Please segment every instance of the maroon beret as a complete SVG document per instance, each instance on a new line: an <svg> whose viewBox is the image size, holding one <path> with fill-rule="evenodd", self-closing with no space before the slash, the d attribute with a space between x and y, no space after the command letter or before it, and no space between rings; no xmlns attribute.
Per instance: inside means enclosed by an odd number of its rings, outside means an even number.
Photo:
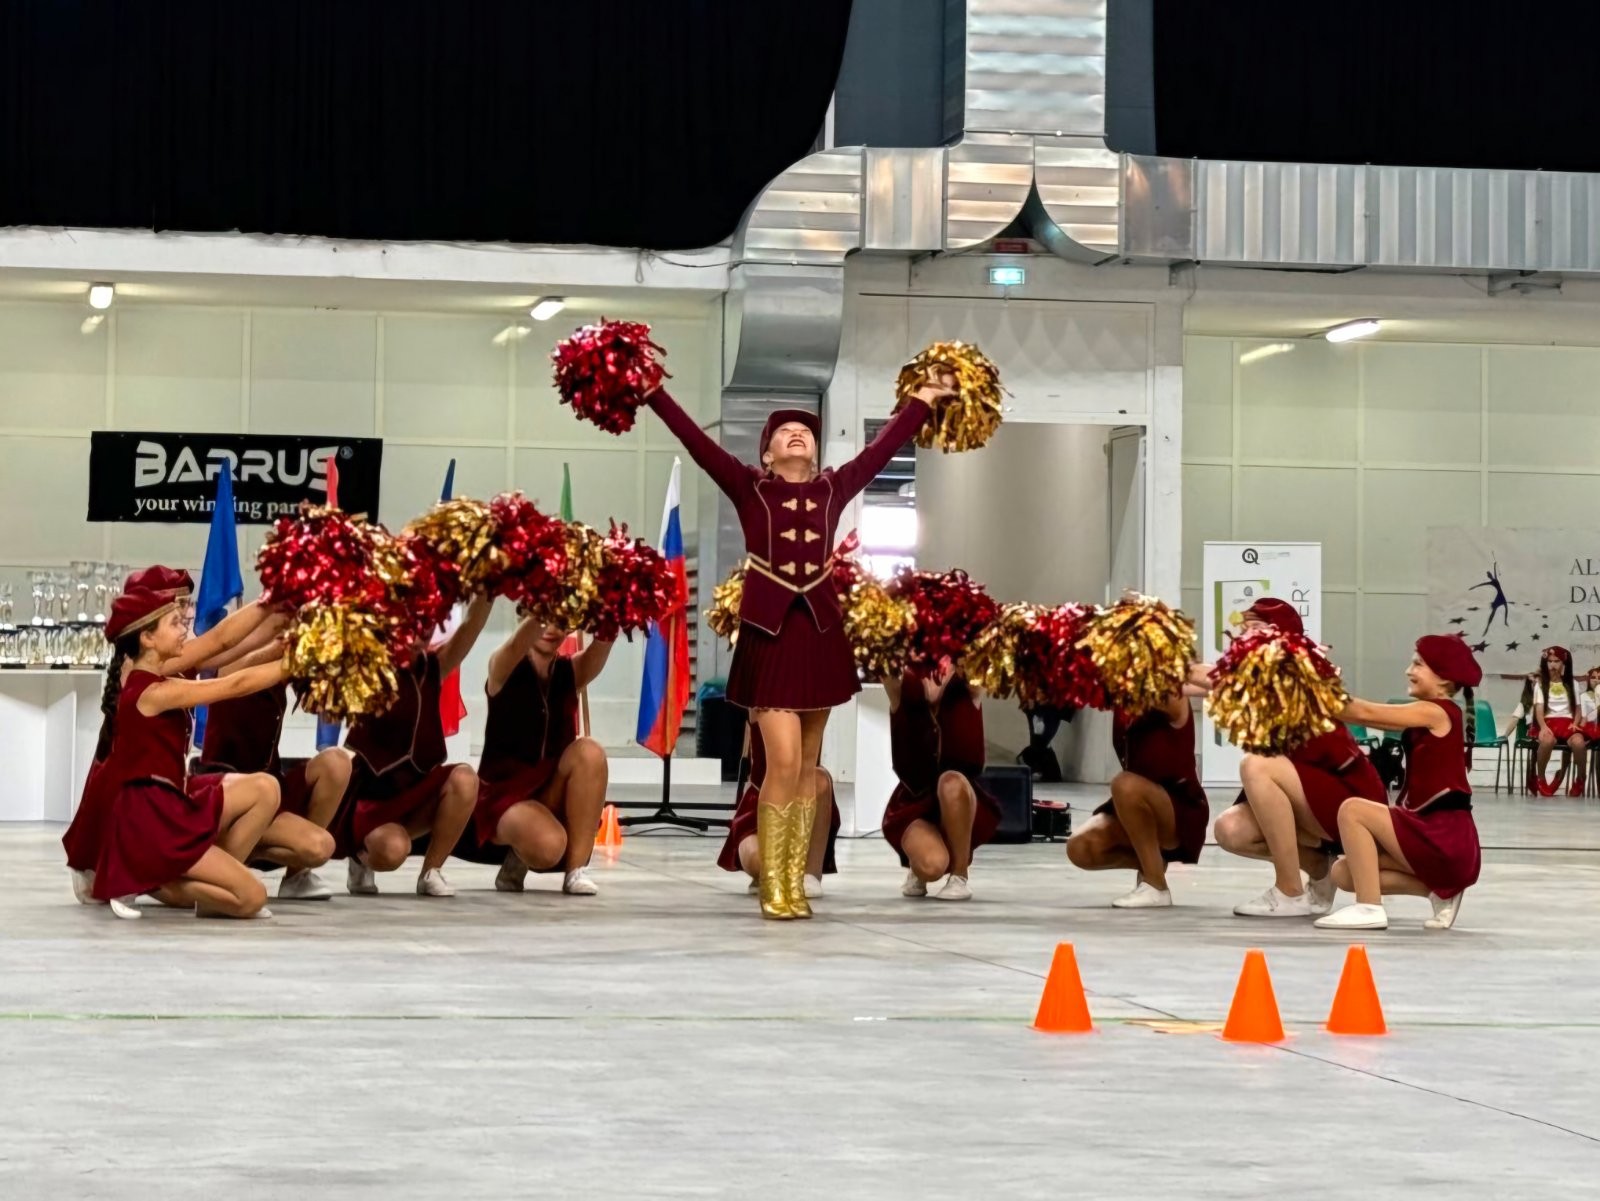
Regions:
<svg viewBox="0 0 1600 1201"><path fill-rule="evenodd" d="M167 596L190 595L194 590L193 578L186 570L174 569L159 564L131 573L125 582L124 591L146 590Z"/></svg>
<svg viewBox="0 0 1600 1201"><path fill-rule="evenodd" d="M1417 640L1416 651L1423 662L1440 677L1465 687L1477 687L1482 681L1482 670L1462 636L1427 635Z"/></svg>
<svg viewBox="0 0 1600 1201"><path fill-rule="evenodd" d="M126 588L114 599L104 633L107 641L114 643L127 635L149 627L178 606L174 596L157 592L148 588Z"/></svg>
<svg viewBox="0 0 1600 1201"><path fill-rule="evenodd" d="M1283 631L1304 636L1304 625L1300 613L1290 604L1274 597L1263 597L1252 604L1244 615L1247 620L1255 620L1269 624Z"/></svg>

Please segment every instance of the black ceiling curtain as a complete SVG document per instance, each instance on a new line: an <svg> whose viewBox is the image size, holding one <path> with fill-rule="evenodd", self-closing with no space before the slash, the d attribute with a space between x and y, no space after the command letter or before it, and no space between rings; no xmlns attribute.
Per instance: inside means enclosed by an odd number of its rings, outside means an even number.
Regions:
<svg viewBox="0 0 1600 1201"><path fill-rule="evenodd" d="M808 151L821 127L841 60L851 0L71 0L0 0L0 224L283 233L369 239L587 243L667 249L706 246L726 237L763 186Z"/></svg>
<svg viewBox="0 0 1600 1201"><path fill-rule="evenodd" d="M1510 5L1501 0L1342 0L1338 3L1295 3L1283 0L1154 0L1154 72L1157 149L1162 155L1255 160L1600 171L1600 85L1593 71L1577 64L1600 40L1600 5L1590 0L1545 0Z"/></svg>

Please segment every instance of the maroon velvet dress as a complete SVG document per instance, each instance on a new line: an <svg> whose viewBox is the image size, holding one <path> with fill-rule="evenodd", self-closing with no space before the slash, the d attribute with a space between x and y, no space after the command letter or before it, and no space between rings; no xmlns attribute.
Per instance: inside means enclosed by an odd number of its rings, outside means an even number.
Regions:
<svg viewBox="0 0 1600 1201"><path fill-rule="evenodd" d="M110 815L114 794L96 785L102 778L102 769L110 755L113 739L114 719L108 714L103 716L95 750L78 806L62 840L69 868L80 871L93 871L98 863L105 829Z"/></svg>
<svg viewBox="0 0 1600 1201"><path fill-rule="evenodd" d="M982 712L963 679L952 679L940 699L937 712L928 704L921 676L909 670L902 675L900 703L890 713L891 762L899 781L887 804L881 833L905 866L909 864L902 848L905 832L918 819L940 828L937 782L942 774L951 770L966 778L978 800L970 839L973 852L993 838L1001 816L999 801L979 783L987 755Z"/></svg>
<svg viewBox="0 0 1600 1201"><path fill-rule="evenodd" d="M329 829L336 841L336 857L351 857L362 850L366 836L380 826L391 823L403 825L438 799L455 765L445 762L447 750L440 714L441 673L438 655L428 652L399 674L399 691L395 703L383 714L358 718L347 735L345 745L353 757L351 783Z"/></svg>
<svg viewBox="0 0 1600 1201"><path fill-rule="evenodd" d="M744 839L757 833L757 810L760 788L764 781L766 769L764 747L759 728L752 723L750 727L750 776L737 804L728 833L717 860L718 866L726 871L739 872L743 870L739 857L739 849ZM830 776L830 798L829 831L823 868L824 874L836 874L835 844L841 825L840 811L832 792Z"/></svg>
<svg viewBox="0 0 1600 1201"><path fill-rule="evenodd" d="M499 821L514 804L534 798L553 779L562 754L578 737L579 698L572 658L560 655L552 661L548 680L541 679L529 658L524 657L508 675L499 692L489 697L484 743L479 770L479 796L474 815L474 833L479 844L494 844Z"/></svg>
<svg viewBox="0 0 1600 1201"><path fill-rule="evenodd" d="M218 837L223 807L222 775L186 777L185 764L192 727L186 710L168 710L149 718L138 710L138 700L147 689L164 678L146 671L131 671L119 697L111 752L97 776L96 789L105 788L111 804L95 869L94 896L103 900L153 891L179 879L202 858Z"/></svg>
<svg viewBox="0 0 1600 1201"><path fill-rule="evenodd" d="M738 460L714 441L664 390L657 390L648 402L693 458L734 505L740 517L747 553L739 632L727 684L727 699L744 709L825 710L844 703L860 689L830 568L838 524L844 511L926 420L930 411L922 401L910 401L857 457L837 468L827 468L805 483L794 483Z"/></svg>
<svg viewBox="0 0 1600 1201"><path fill-rule="evenodd" d="M1176 846L1161 848L1167 862L1197 863L1204 846L1209 822L1209 804L1197 769L1195 723L1192 713L1182 727L1174 728L1164 712L1152 710L1129 722L1121 713L1114 714L1113 743L1124 770L1140 776L1164 788L1173 804L1177 837ZM1115 817L1114 803L1109 800L1093 811Z"/></svg>
<svg viewBox="0 0 1600 1201"><path fill-rule="evenodd" d="M310 791L304 764L285 771L278 748L288 704L287 687L277 687L209 705L199 771L211 773L267 773L277 778L280 785L280 812L305 817L308 810Z"/></svg>
<svg viewBox="0 0 1600 1201"><path fill-rule="evenodd" d="M1412 873L1442 899L1454 896L1477 882L1481 867L1481 848L1471 808L1472 791L1467 773L1462 710L1453 700L1436 700L1450 717L1450 731L1441 737L1421 728L1408 729L1401 735L1406 762L1405 786L1390 813L1397 840Z"/></svg>
<svg viewBox="0 0 1600 1201"><path fill-rule="evenodd" d="M1387 804L1387 790L1375 768L1345 726L1341 725L1336 729L1312 739L1287 756L1295 770L1311 811L1328 836L1322 848L1335 853L1341 850L1337 838L1337 812L1345 800L1356 797ZM1246 803L1245 794L1241 791L1234 804Z"/></svg>

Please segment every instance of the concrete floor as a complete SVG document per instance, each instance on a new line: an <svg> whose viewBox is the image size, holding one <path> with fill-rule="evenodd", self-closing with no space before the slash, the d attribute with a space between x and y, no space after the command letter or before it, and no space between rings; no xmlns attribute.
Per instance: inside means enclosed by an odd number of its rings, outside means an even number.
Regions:
<svg viewBox="0 0 1600 1201"><path fill-rule="evenodd" d="M457 899L425 902L410 893L414 871L382 878L383 897L280 906L271 923L202 922L165 910L132 924L72 903L53 826L0 826L0 1195L10 1198L527 1197L1024 1198L1593 1197L1600 1166L1600 802L1483 799L1478 808L1488 862L1454 932L1425 934L1420 900L1392 904L1393 930L1366 939L1393 1034L1380 1040L1337 1039L1320 1032L1348 940L1298 923L1247 923L1227 911L1268 883L1260 868L1208 849L1201 865L1173 873L1176 910L1125 914L1104 907L1131 880L1069 870L1059 844L983 850L965 907L899 898L900 871L880 839L842 844L842 867L812 923L762 924L742 882L715 869L715 840L635 835L598 873L600 897L563 898L549 877L521 898L492 892L492 869L452 864ZM1206 1029L1164 1033L1149 1023L1221 1021L1246 947L1265 947L1291 1039L1278 1049L1223 1044ZM1027 1029L1055 943L1073 941L1099 1028L1090 1036L1043 1036Z"/></svg>

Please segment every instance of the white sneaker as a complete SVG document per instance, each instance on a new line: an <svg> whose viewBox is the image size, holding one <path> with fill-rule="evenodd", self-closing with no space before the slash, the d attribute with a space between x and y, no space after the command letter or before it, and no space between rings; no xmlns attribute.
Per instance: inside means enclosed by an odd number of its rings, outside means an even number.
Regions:
<svg viewBox="0 0 1600 1201"><path fill-rule="evenodd" d="M142 915L141 911L136 907L137 897L134 893L118 898L113 898L109 903L111 911L116 917L128 920L140 919Z"/></svg>
<svg viewBox="0 0 1600 1201"><path fill-rule="evenodd" d="M1318 880L1311 880L1307 882L1305 893L1310 902L1311 912L1314 916L1322 916L1331 912L1337 893L1337 887L1332 879L1331 872Z"/></svg>
<svg viewBox="0 0 1600 1201"><path fill-rule="evenodd" d="M1463 891L1448 899L1442 898L1431 892L1428 898L1432 906L1433 912L1432 916L1424 921L1424 928L1431 930L1446 930L1452 928L1459 913L1460 904L1465 895Z"/></svg>
<svg viewBox="0 0 1600 1201"><path fill-rule="evenodd" d="M525 891L525 882L528 869L514 851L509 851L497 874L495 881L495 890L501 892L521 893Z"/></svg>
<svg viewBox="0 0 1600 1201"><path fill-rule="evenodd" d="M901 888L901 895L910 898L918 898L927 896L927 884L917 876L914 871L908 870L907 874Z"/></svg>
<svg viewBox="0 0 1600 1201"><path fill-rule="evenodd" d="M1112 900L1111 906L1120 909L1134 909L1171 907L1173 903L1170 891L1157 889L1141 879L1131 892Z"/></svg>
<svg viewBox="0 0 1600 1201"><path fill-rule="evenodd" d="M69 868L73 893L78 903L85 905L93 905L98 903L93 896L94 871L82 871Z"/></svg>
<svg viewBox="0 0 1600 1201"><path fill-rule="evenodd" d="M587 867L580 867L566 873L563 882L563 892L569 895L580 896L592 896L598 893L598 886L589 876Z"/></svg>
<svg viewBox="0 0 1600 1201"><path fill-rule="evenodd" d="M347 872L347 892L351 895L376 896L379 891L373 870L357 858L348 859Z"/></svg>
<svg viewBox="0 0 1600 1201"><path fill-rule="evenodd" d="M445 898L456 896L456 891L446 880L439 869L427 869L419 875L416 886L417 895L426 897Z"/></svg>
<svg viewBox="0 0 1600 1201"><path fill-rule="evenodd" d="M1238 904L1233 911L1236 916L1266 918L1296 918L1316 915L1308 891L1296 896L1287 896L1273 884L1257 898Z"/></svg>
<svg viewBox="0 0 1600 1201"><path fill-rule="evenodd" d="M746 891L748 895L758 895L760 890L759 879L752 878L749 883Z"/></svg>
<svg viewBox="0 0 1600 1201"><path fill-rule="evenodd" d="M311 870L286 871L276 894L277 899L296 901L324 901L332 898L332 889Z"/></svg>
<svg viewBox="0 0 1600 1201"><path fill-rule="evenodd" d="M1355 903L1315 920L1315 928L1323 929L1366 930L1382 930L1388 928L1387 914L1382 905Z"/></svg>
<svg viewBox="0 0 1600 1201"><path fill-rule="evenodd" d="M952 874L947 879L943 887L934 895L935 899L946 901L964 901L972 899L972 892L967 877Z"/></svg>
<svg viewBox="0 0 1600 1201"><path fill-rule="evenodd" d="M823 896L823 886L821 878L807 873L804 877L804 894L807 899L817 899Z"/></svg>

